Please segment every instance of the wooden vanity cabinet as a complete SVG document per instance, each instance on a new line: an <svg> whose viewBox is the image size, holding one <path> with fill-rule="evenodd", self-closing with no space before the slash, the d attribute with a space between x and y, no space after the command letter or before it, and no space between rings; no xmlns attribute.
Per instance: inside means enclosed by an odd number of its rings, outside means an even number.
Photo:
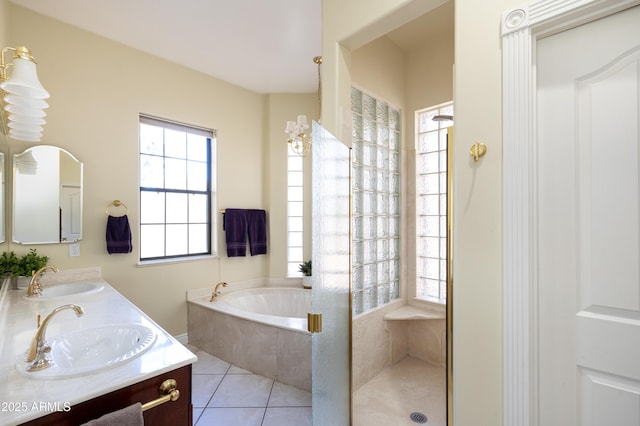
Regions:
<svg viewBox="0 0 640 426"><path fill-rule="evenodd" d="M76 426L97 418L103 415L126 407L137 402L144 404L160 397L159 389L161 384L168 379L175 379L180 395L179 400L167 402L143 412L145 425L167 425L174 426L179 425L192 426L191 377L192 368L190 364L177 369L112 392L75 405L67 412L62 411L49 414L23 424L31 426L36 425Z"/></svg>

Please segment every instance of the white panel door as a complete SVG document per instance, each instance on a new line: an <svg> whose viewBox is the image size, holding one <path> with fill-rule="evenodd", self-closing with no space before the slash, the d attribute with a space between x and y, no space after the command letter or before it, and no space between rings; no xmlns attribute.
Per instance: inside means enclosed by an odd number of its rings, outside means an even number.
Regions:
<svg viewBox="0 0 640 426"><path fill-rule="evenodd" d="M639 198L640 34L640 7L636 7L538 41L537 148L538 293L539 425L640 425L640 202Z"/></svg>
<svg viewBox="0 0 640 426"><path fill-rule="evenodd" d="M537 151L538 295L539 425L560 425L640 425L640 203L639 199L640 87L640 6L627 10L540 40L537 45Z"/></svg>
<svg viewBox="0 0 640 426"><path fill-rule="evenodd" d="M61 241L66 241L70 242L79 240L81 237L82 213L81 205L82 201L81 190L79 186L60 185L60 194L61 216L60 220L61 224Z"/></svg>

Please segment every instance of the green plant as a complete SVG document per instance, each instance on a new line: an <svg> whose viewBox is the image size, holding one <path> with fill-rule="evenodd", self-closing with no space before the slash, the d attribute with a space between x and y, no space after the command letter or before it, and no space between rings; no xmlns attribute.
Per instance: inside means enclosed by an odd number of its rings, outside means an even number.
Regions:
<svg viewBox="0 0 640 426"><path fill-rule="evenodd" d="M4 251L0 256L0 276L17 276L17 272L19 267L19 259L13 251L8 252Z"/></svg>
<svg viewBox="0 0 640 426"><path fill-rule="evenodd" d="M31 276L33 272L47 265L48 260L49 260L48 256L42 256L37 254L36 249L31 249L27 254L23 255L20 259L20 276Z"/></svg>
<svg viewBox="0 0 640 426"><path fill-rule="evenodd" d="M13 251L7 252L3 252L0 256L0 274L3 276L9 275L14 277L21 276L31 277L33 271L35 271L47 265L49 259L48 256L38 255L36 249L32 249L28 252L19 258Z"/></svg>
<svg viewBox="0 0 640 426"><path fill-rule="evenodd" d="M305 276L311 276L312 274L312 261L310 260L306 261L301 264L299 264L299 272L300 272Z"/></svg>

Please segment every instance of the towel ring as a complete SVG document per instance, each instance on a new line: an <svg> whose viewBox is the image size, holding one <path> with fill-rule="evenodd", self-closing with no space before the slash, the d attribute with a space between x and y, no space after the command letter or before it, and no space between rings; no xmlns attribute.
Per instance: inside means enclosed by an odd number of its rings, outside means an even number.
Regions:
<svg viewBox="0 0 640 426"><path fill-rule="evenodd" d="M125 211L125 216L128 212L128 209L126 205L119 200L115 200L107 206L105 212L106 210L106 214L108 217L110 213L109 212L110 207L114 206L115 207L123 207Z"/></svg>

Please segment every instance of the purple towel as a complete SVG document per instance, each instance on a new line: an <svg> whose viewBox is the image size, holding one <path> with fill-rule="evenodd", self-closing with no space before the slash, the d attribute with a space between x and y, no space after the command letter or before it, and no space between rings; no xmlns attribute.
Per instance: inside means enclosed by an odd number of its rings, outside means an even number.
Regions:
<svg viewBox="0 0 640 426"><path fill-rule="evenodd" d="M106 230L106 240L107 250L109 254L126 253L132 252L131 233L127 215L116 217L109 215Z"/></svg>
<svg viewBox="0 0 640 426"><path fill-rule="evenodd" d="M267 253L267 235L266 214L265 210L250 209L248 212L248 234L250 250L252 256L256 255L265 254Z"/></svg>
<svg viewBox="0 0 640 426"><path fill-rule="evenodd" d="M237 257L246 256L246 246L248 218L247 210L243 209L226 209L224 214L223 223L223 228L225 231L227 250L227 257Z"/></svg>

